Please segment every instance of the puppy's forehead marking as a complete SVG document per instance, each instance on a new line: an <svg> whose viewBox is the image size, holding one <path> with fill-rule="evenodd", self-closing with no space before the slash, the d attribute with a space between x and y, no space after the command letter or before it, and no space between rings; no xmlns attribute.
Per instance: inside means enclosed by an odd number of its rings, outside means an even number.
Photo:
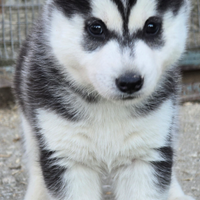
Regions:
<svg viewBox="0 0 200 200"><path fill-rule="evenodd" d="M101 19L107 26L109 30L115 31L120 33L121 34L128 29L127 26L129 18L131 8L136 4L137 0L93 0L92 3L92 12L93 16L94 16Z"/></svg>

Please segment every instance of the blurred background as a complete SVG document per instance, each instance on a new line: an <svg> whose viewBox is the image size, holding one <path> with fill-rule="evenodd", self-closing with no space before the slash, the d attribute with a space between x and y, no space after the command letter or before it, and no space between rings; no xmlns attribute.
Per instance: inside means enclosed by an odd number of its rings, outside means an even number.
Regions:
<svg viewBox="0 0 200 200"><path fill-rule="evenodd" d="M17 111L17 106L15 105L11 87L12 83L12 78L15 64L15 60L19 52L19 49L30 30L35 20L38 16L45 0L0 0L0 200L19 200L23 199L27 184L27 178L22 160L22 135L21 133L19 115ZM178 155L176 168L179 179L183 186L185 192L193 196L198 200L200 200L200 114L200 29L200 0L191 0L192 4L192 11L191 15L189 36L187 44L187 51L179 63L182 70L183 77L182 84L182 96L181 94L182 105L180 111L180 143L177 155ZM105 199L109 199L109 195L105 195Z"/></svg>
<svg viewBox="0 0 200 200"><path fill-rule="evenodd" d="M14 69L15 61L19 52L19 49L25 39L31 28L35 20L38 16L45 0L0 0L0 103L5 103L13 98L10 88L12 83L12 77Z"/></svg>
<svg viewBox="0 0 200 200"><path fill-rule="evenodd" d="M19 49L23 41L27 35L30 27L31 27L35 19L36 19L41 8L42 2L41 0L0 0L1 7L0 8L1 23L0 44L0 54L2 61L1 65L10 65L16 57Z"/></svg>

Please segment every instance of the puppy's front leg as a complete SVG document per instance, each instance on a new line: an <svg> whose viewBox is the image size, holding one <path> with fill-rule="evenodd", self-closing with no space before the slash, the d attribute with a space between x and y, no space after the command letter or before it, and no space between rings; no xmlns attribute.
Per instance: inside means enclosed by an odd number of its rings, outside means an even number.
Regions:
<svg viewBox="0 0 200 200"><path fill-rule="evenodd" d="M182 189L177 180L175 174L174 170L173 172L172 179L170 187L169 195L169 199L167 200L195 200L192 197L185 195L183 191L182 190Z"/></svg>
<svg viewBox="0 0 200 200"><path fill-rule="evenodd" d="M135 160L131 165L122 167L117 170L115 177L115 194L117 200L168 200L169 187L171 180L171 170L172 164L164 161L152 162L139 160Z"/></svg>
<svg viewBox="0 0 200 200"><path fill-rule="evenodd" d="M95 171L87 167L80 164L76 164L69 168L68 168L62 178L62 185L58 193L50 196L50 200L56 200L60 199L65 200L100 200L101 198L101 182L99 174ZM49 188L49 193L51 194L51 188Z"/></svg>

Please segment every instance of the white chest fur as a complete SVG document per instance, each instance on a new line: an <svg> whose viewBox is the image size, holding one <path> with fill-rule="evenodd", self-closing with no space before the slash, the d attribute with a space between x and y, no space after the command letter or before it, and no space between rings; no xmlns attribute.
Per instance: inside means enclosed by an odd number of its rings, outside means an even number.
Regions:
<svg viewBox="0 0 200 200"><path fill-rule="evenodd" d="M165 146L167 142L166 140L171 126L173 113L172 103L169 99L157 110L146 116L137 118L132 116L126 107L119 107L121 106L111 104L106 106L98 105L93 105L94 107L87 120L76 122L69 121L63 118L52 111L42 110L38 110L38 115L39 125L41 129L41 134L43 135L47 149L57 152L53 155L60 158L62 158L59 164L68 166L76 161L94 167L104 167L109 170L121 165L130 163L135 159L139 158L145 160L155 160L160 159L157 152L153 149Z"/></svg>

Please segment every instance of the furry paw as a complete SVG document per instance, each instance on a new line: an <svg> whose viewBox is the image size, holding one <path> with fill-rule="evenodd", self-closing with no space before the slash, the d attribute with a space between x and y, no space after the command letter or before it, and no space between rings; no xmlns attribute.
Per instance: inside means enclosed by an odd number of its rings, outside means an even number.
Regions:
<svg viewBox="0 0 200 200"><path fill-rule="evenodd" d="M195 200L195 199L189 196L184 195L186 196L176 197L178 198L168 199L171 200Z"/></svg>

